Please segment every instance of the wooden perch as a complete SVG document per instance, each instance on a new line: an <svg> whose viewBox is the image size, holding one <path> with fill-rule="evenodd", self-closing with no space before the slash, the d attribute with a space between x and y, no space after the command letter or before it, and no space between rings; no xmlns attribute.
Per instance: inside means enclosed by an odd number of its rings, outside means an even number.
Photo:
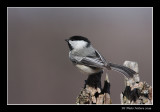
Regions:
<svg viewBox="0 0 160 112"><path fill-rule="evenodd" d="M127 79L129 78L125 78L125 90L120 95L121 104L152 104L152 87L150 86L145 82L140 82L139 72L138 68L138 64L136 62L126 61L124 62L124 66L128 67L132 69L138 73L136 74L135 74L133 78ZM76 103L79 104L111 104L110 89L110 84L109 79L107 74L106 73L106 78L104 82L104 86L102 89L101 84L101 77L103 73L103 71L100 72L95 74L89 75L87 80L85 80L85 84L79 95L76 100Z"/></svg>
<svg viewBox="0 0 160 112"><path fill-rule="evenodd" d="M139 75L138 64L136 62L126 61L124 62L124 66L128 67L132 69L138 73L132 78L128 79L126 77L125 82L125 87L126 85L124 92L123 91L120 95L121 104L152 104L152 87L145 82L141 82L140 79Z"/></svg>
<svg viewBox="0 0 160 112"><path fill-rule="evenodd" d="M104 86L102 90L101 85L101 77L103 73L103 71L100 72L95 74L89 75L87 80L85 81L85 85L83 89L81 91L79 95L76 100L76 103L79 104L111 104L110 91L110 85L108 77L107 73L106 75L106 78L104 82Z"/></svg>

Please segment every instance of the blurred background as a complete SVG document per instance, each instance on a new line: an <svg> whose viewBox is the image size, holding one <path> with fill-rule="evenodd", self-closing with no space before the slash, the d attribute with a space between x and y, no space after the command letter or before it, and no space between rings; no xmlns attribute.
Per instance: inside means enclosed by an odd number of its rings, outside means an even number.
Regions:
<svg viewBox="0 0 160 112"><path fill-rule="evenodd" d="M81 35L89 38L93 45L108 61L122 65L125 60L136 61L139 65L139 72L141 80L148 82L152 87L152 8L8 8L8 103L11 104L75 104L76 99L84 85L84 81L88 77L82 74L73 66L68 57L69 48L64 39L68 38L74 35ZM124 89L124 76L114 71L107 71L111 85L111 98L113 104L120 104L120 94ZM102 85L105 78L105 72L102 78Z"/></svg>

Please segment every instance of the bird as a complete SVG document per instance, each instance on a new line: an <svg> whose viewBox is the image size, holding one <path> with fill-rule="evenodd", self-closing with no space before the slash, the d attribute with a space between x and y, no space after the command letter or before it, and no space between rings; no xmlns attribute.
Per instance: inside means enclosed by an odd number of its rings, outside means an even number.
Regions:
<svg viewBox="0 0 160 112"><path fill-rule="evenodd" d="M65 40L68 44L69 50L69 58L70 60L73 64L75 66L84 74L91 75L99 72L105 69L109 70L113 70L118 72L122 74L127 78L131 78L137 73L133 70L129 68L122 65L115 64L108 61L106 61L106 59L92 46L91 42L88 38L83 36L76 35L74 36L69 37L69 39L65 39Z"/></svg>

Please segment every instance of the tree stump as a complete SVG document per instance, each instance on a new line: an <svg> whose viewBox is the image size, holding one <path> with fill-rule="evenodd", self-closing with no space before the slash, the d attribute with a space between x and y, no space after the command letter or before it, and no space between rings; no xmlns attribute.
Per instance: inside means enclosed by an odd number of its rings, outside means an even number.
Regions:
<svg viewBox="0 0 160 112"><path fill-rule="evenodd" d="M152 87L145 82L140 81L138 65L138 63L129 61L125 61L124 64L124 66L128 67L137 72L137 74L135 74L133 78L128 78L130 79L125 78L125 87L126 85L124 92L123 91L120 95L121 104L152 104Z"/></svg>
<svg viewBox="0 0 160 112"><path fill-rule="evenodd" d="M110 91L110 85L107 73L106 76L106 78L104 82L104 86L105 87L101 88L101 77L103 73L103 71L100 72L95 74L93 74L89 75L87 80L85 80L85 84L83 89L81 91L79 95L76 100L76 103L79 104L111 104Z"/></svg>

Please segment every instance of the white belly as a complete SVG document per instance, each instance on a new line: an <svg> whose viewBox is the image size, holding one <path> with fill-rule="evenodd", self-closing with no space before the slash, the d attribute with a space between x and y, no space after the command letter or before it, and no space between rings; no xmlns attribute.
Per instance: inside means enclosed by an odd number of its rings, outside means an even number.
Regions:
<svg viewBox="0 0 160 112"><path fill-rule="evenodd" d="M84 74L89 74L87 75L99 72L101 69L97 68L98 69L93 69L87 66L78 64L75 66Z"/></svg>

